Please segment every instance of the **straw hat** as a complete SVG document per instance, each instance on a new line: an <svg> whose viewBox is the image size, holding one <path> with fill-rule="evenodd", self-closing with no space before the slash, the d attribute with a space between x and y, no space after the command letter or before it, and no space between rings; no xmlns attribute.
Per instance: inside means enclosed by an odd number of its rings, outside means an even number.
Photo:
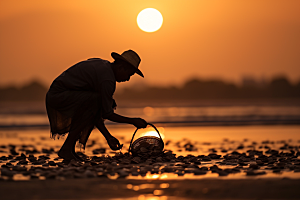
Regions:
<svg viewBox="0 0 300 200"><path fill-rule="evenodd" d="M131 50L126 50L128 51L124 51L121 55L117 53L113 52L112 51L111 55L115 60L119 59L123 60L127 62L132 66L137 69L136 73L142 77L144 77L143 73L138 69L138 67L140 63L141 60L139 56L135 51Z"/></svg>

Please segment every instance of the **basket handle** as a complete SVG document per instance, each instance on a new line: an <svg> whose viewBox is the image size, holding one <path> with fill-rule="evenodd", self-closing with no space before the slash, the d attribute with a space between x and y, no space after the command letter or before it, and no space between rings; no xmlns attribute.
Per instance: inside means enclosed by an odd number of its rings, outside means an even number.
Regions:
<svg viewBox="0 0 300 200"><path fill-rule="evenodd" d="M131 150L132 142L136 133L139 128L137 128L134 133L130 142L129 151L130 153ZM158 130L153 124L149 123L146 124L149 125L153 127L155 129L159 136L162 141L163 141L161 136Z"/></svg>

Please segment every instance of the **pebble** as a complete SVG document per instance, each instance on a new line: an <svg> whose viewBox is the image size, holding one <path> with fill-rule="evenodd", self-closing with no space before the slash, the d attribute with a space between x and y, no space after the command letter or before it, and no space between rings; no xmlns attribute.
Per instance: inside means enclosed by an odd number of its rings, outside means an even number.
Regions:
<svg viewBox="0 0 300 200"><path fill-rule="evenodd" d="M74 178L85 178L85 175L82 173L75 172L74 174Z"/></svg>
<svg viewBox="0 0 300 200"><path fill-rule="evenodd" d="M205 157L201 158L201 161L211 161L211 158L208 156L203 156Z"/></svg>
<svg viewBox="0 0 300 200"><path fill-rule="evenodd" d="M130 175L134 176L138 176L140 174L136 171L134 171L130 173L132 174Z"/></svg>
<svg viewBox="0 0 300 200"><path fill-rule="evenodd" d="M178 171L174 173L177 174L179 176L183 176L185 173L182 171Z"/></svg>
<svg viewBox="0 0 300 200"><path fill-rule="evenodd" d="M251 164L250 163L249 168L254 169L259 169L260 167L256 164Z"/></svg>
<svg viewBox="0 0 300 200"><path fill-rule="evenodd" d="M267 173L264 171L260 171L260 172L252 170L250 170L246 172L246 175L248 176L252 176L263 175Z"/></svg>
<svg viewBox="0 0 300 200"><path fill-rule="evenodd" d="M241 166L247 166L249 164L242 162L237 163Z"/></svg>
<svg viewBox="0 0 300 200"><path fill-rule="evenodd" d="M208 172L203 170L197 169L195 171L194 169L194 173L193 171L194 175L204 175Z"/></svg>
<svg viewBox="0 0 300 200"><path fill-rule="evenodd" d="M209 168L212 172L216 172L221 170L217 165L213 165L213 166Z"/></svg>
<svg viewBox="0 0 300 200"><path fill-rule="evenodd" d="M47 149L43 148L42 150L42 154L43 153L51 154L54 153L54 149L53 148Z"/></svg>
<svg viewBox="0 0 300 200"><path fill-rule="evenodd" d="M13 177L13 176L15 173L15 172L5 168L2 168L1 170L1 174L2 176Z"/></svg>
<svg viewBox="0 0 300 200"><path fill-rule="evenodd" d="M56 179L57 175L56 173L51 172L45 175L46 179Z"/></svg>
<svg viewBox="0 0 300 200"><path fill-rule="evenodd" d="M50 165L47 163L42 164L43 167L48 167Z"/></svg>
<svg viewBox="0 0 300 200"><path fill-rule="evenodd" d="M39 176L35 175L36 174L31 174L30 177L30 179L39 179Z"/></svg>
<svg viewBox="0 0 300 200"><path fill-rule="evenodd" d="M118 171L117 172L120 178L124 178L128 176L129 174L129 172L123 169L122 169Z"/></svg>
<svg viewBox="0 0 300 200"><path fill-rule="evenodd" d="M14 166L12 169L12 170L20 172L25 171L27 171L27 168L26 167L18 166Z"/></svg>
<svg viewBox="0 0 300 200"><path fill-rule="evenodd" d="M161 169L162 174L164 172L171 173L169 172L174 172L175 171L175 167L167 166L166 166Z"/></svg>
<svg viewBox="0 0 300 200"><path fill-rule="evenodd" d="M275 169L274 168L273 173L281 173L281 170L279 169Z"/></svg>
<svg viewBox="0 0 300 200"><path fill-rule="evenodd" d="M227 153L229 151L225 149L222 149L221 152L223 153Z"/></svg>
<svg viewBox="0 0 300 200"><path fill-rule="evenodd" d="M51 166L56 166L57 164L53 161L48 161L48 164Z"/></svg>
<svg viewBox="0 0 300 200"><path fill-rule="evenodd" d="M84 173L84 176L88 178L93 178L97 176L96 173L90 170L86 170Z"/></svg>
<svg viewBox="0 0 300 200"><path fill-rule="evenodd" d="M217 159L221 158L221 155L215 154L216 153L211 153L207 156L212 159Z"/></svg>
<svg viewBox="0 0 300 200"><path fill-rule="evenodd" d="M208 167L201 167L200 170L204 171L208 171L209 170Z"/></svg>
<svg viewBox="0 0 300 200"><path fill-rule="evenodd" d="M225 171L221 170L220 170L216 172L220 175L218 176L227 176L229 173Z"/></svg>
<svg viewBox="0 0 300 200"><path fill-rule="evenodd" d="M156 162L163 162L163 158L161 157L157 157L156 160Z"/></svg>
<svg viewBox="0 0 300 200"><path fill-rule="evenodd" d="M159 172L159 169L154 169L154 168L151 170L151 174L159 174L160 170Z"/></svg>
<svg viewBox="0 0 300 200"><path fill-rule="evenodd" d="M11 163L9 162L5 164L7 165L5 166L11 167L15 166Z"/></svg>
<svg viewBox="0 0 300 200"><path fill-rule="evenodd" d="M208 150L214 153L218 152L217 151L216 149L212 148Z"/></svg>
<svg viewBox="0 0 300 200"><path fill-rule="evenodd" d="M193 173L198 169L192 168L185 168L184 171L186 173Z"/></svg>
<svg viewBox="0 0 300 200"><path fill-rule="evenodd" d="M46 161L42 159L43 160L40 160L32 161L32 164L35 165L41 165L45 163Z"/></svg>
<svg viewBox="0 0 300 200"><path fill-rule="evenodd" d="M260 160L256 160L256 164L260 166L263 166L264 164L265 163Z"/></svg>
<svg viewBox="0 0 300 200"><path fill-rule="evenodd" d="M5 161L9 159L5 156L1 156L0 159L1 160Z"/></svg>
<svg viewBox="0 0 300 200"><path fill-rule="evenodd" d="M141 158L136 156L137 157L132 158L131 162L132 161L134 163L138 164L142 162Z"/></svg>

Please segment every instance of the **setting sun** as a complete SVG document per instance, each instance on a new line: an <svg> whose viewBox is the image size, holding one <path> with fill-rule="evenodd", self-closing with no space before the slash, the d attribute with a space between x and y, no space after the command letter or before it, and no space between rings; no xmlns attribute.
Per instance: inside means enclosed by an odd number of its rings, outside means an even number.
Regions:
<svg viewBox="0 0 300 200"><path fill-rule="evenodd" d="M146 32L154 32L158 30L162 26L163 20L162 14L157 10L153 8L146 8L139 13L137 17L137 23L140 29Z"/></svg>

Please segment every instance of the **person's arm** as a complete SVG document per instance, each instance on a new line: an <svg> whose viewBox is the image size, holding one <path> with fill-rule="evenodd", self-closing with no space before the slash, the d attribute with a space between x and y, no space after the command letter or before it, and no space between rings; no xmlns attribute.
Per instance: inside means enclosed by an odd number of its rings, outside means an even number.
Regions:
<svg viewBox="0 0 300 200"><path fill-rule="evenodd" d="M110 114L107 118L109 120L114 122L123 123L133 124L135 127L140 128L145 128L147 127L147 123L144 119L140 118L131 118L127 117L114 113Z"/></svg>
<svg viewBox="0 0 300 200"><path fill-rule="evenodd" d="M121 149L123 145L120 144L118 140L119 139L117 139L109 133L109 132L105 126L103 121L101 120L97 122L96 126L103 135L107 141L108 144L112 150L117 150Z"/></svg>

